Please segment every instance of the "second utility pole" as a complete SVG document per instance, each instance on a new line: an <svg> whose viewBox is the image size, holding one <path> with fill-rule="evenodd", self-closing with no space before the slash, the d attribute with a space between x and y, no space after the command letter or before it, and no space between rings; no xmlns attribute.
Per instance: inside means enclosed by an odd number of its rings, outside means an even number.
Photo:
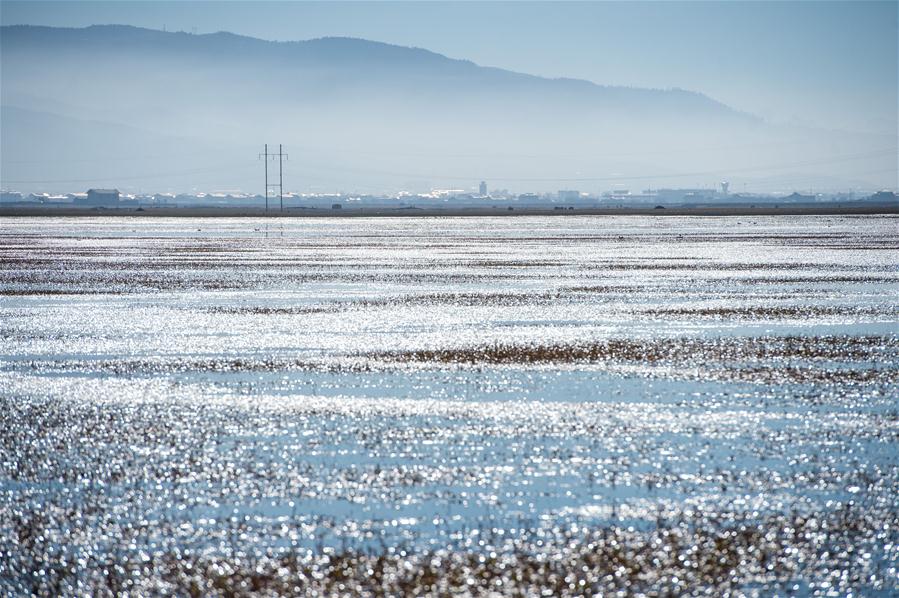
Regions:
<svg viewBox="0 0 899 598"><path fill-rule="evenodd" d="M280 211L283 212L283 177L282 146L283 145L279 144L279 187L280 207Z"/></svg>
<svg viewBox="0 0 899 598"><path fill-rule="evenodd" d="M265 144L264 147L265 176L265 206L266 214L268 211L268 195L269 191L268 178L268 161L267 144Z"/></svg>

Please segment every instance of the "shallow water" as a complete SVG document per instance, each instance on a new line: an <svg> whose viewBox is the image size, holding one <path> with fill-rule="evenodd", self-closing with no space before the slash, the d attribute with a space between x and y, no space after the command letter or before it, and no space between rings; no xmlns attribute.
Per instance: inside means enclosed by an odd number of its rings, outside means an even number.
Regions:
<svg viewBox="0 0 899 598"><path fill-rule="evenodd" d="M185 572L164 559L238 572L248 565L278 578L272 559L302 557L310 572L303 592L359 592L350 575L337 581L321 555L347 554L369 568L361 554L390 555L420 572L432 554L505 562L490 592L582 593L604 589L815 593L891 593L897 590L899 441L899 228L894 217L511 217L507 218L299 219L7 219L0 228L0 424L7 431L0 447L0 589L53 594L125 587L142 592L184 591ZM507 577L541 554L550 559L581 559L570 584ZM695 550L725 553L740 529L761 530L735 561L697 565ZM600 576L612 556L590 557L611 541L641 566ZM461 593L485 593L488 570L462 576ZM439 586L421 579L410 586L377 586L388 591L435 591ZM221 591L208 573L191 580L206 594ZM664 552L670 529L683 539ZM685 558L649 557L644 547Z"/></svg>

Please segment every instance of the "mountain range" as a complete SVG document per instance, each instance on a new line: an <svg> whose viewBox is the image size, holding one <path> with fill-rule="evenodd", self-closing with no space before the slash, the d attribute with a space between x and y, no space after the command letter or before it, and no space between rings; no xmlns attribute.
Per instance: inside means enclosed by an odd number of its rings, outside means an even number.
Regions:
<svg viewBox="0 0 899 598"><path fill-rule="evenodd" d="M793 185L814 187L816 175L846 186L879 186L889 179L889 163L896 155L882 152L895 144L894 138L773 125L694 91L606 86L582 80L545 78L482 66L420 49L350 38L326 38L293 42L273 42L226 33L200 35L109 25L74 29L11 25L0 30L0 162L3 187L72 190L91 185L163 191L238 189L261 192L263 168L257 157L265 143L286 148L285 188L303 191L386 191L440 187L470 188L480 179L519 191L579 187L591 191L649 183L659 185L709 185L723 178L790 185L790 173L801 171Z"/></svg>

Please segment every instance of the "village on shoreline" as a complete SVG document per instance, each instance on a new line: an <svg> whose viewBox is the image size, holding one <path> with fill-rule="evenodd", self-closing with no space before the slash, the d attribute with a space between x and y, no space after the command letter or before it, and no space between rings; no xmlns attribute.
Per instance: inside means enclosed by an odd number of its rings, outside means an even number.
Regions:
<svg viewBox="0 0 899 598"><path fill-rule="evenodd" d="M512 194L505 190L488 193L486 183L482 182L477 193L460 190L436 190L424 194L401 193L393 195L284 193L264 195L233 192L129 194L114 188L89 190L64 194L0 192L0 215L67 215L246 216L439 215L604 214L792 214L899 213L899 199L894 191L884 190L873 193L845 192L841 193L777 194L729 193L727 184L723 183L720 188L657 189L636 193L622 190L594 195L574 190L561 190L555 193L530 193Z"/></svg>

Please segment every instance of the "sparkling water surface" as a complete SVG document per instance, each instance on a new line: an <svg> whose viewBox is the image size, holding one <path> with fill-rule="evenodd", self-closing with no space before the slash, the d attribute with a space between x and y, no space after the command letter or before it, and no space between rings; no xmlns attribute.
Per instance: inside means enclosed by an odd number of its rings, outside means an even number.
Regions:
<svg viewBox="0 0 899 598"><path fill-rule="evenodd" d="M526 595L590 594L599 592L887 595L897 592L899 497L899 220L891 217L560 217L327 219L76 218L6 219L0 226L0 588L13 594L154 593L402 593Z"/></svg>

